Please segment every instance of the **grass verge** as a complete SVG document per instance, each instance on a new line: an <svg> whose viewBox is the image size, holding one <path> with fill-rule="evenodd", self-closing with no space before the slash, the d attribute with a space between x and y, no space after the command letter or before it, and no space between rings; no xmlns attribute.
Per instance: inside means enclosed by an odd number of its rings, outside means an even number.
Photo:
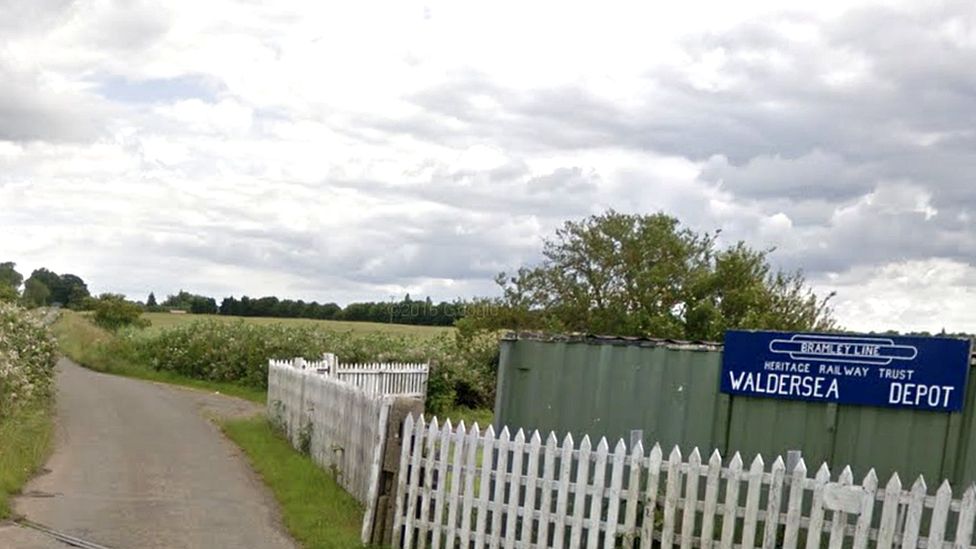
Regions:
<svg viewBox="0 0 976 549"><path fill-rule="evenodd" d="M455 427L463 420L468 429L476 423L477 423L482 430L493 424L493 411L490 409L474 409L461 406L457 406L449 409L439 414L426 413L425 416L428 421L436 416L441 424L449 418Z"/></svg>
<svg viewBox="0 0 976 549"><path fill-rule="evenodd" d="M125 343L113 334L95 325L83 315L72 311L64 311L53 327L61 352L76 363L96 371L153 381L162 382L231 395L262 404L267 400L265 391L233 383L202 380L186 377L170 372L158 371L143 363L126 347Z"/></svg>
<svg viewBox="0 0 976 549"><path fill-rule="evenodd" d="M53 404L50 400L29 405L8 417L0 420L0 519L6 518L10 515L9 499L11 495L18 493L22 487L42 465L50 452L53 432Z"/></svg>
<svg viewBox="0 0 976 549"><path fill-rule="evenodd" d="M261 476L272 491L281 508L285 525L294 538L306 549L345 549L361 546L359 539L363 516L361 506L337 484L330 474L316 465L311 459L295 451L287 441L275 431L264 416L233 420L222 423L223 432L244 450L253 469Z"/></svg>

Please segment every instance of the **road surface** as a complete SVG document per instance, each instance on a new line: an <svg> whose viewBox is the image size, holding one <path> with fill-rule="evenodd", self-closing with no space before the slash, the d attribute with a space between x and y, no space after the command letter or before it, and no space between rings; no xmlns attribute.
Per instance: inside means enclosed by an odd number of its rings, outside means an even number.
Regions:
<svg viewBox="0 0 976 549"><path fill-rule="evenodd" d="M253 414L261 409L253 403L210 393L97 373L63 360L58 363L57 428L55 449L42 474L31 481L14 503L15 514L77 538L116 549L131 548L296 548L295 544L283 530L275 501L234 444L223 437L212 419ZM42 549L67 547L44 534L9 524L0 525L0 547L20 547Z"/></svg>

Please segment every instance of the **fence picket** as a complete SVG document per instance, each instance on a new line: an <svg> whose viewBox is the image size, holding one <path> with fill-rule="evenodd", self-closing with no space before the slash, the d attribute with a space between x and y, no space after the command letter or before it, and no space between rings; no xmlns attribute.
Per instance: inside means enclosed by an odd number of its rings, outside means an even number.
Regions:
<svg viewBox="0 0 976 549"><path fill-rule="evenodd" d="M411 452L412 443L416 440L414 437L414 421L412 413L406 417L403 426L403 447L401 452L396 491L397 499L395 507L394 526L392 537L394 547L400 547L402 540L402 529L405 515L404 510L406 501L409 501L409 496L407 490L408 463Z"/></svg>
<svg viewBox="0 0 976 549"><path fill-rule="evenodd" d="M537 535L537 547L542 548L549 547L549 532L551 516L552 497L553 489L556 484L556 465L558 442L555 433L550 432L546 440L543 474L541 485L542 490L540 508L540 517Z"/></svg>
<svg viewBox="0 0 976 549"><path fill-rule="evenodd" d="M700 475L701 461L699 450L695 447L688 459L686 483L680 545L681 549L691 549L696 519L696 503L698 499L698 487Z"/></svg>
<svg viewBox="0 0 976 549"><path fill-rule="evenodd" d="M495 437L493 426L487 426L484 437L480 480L478 489L479 493L475 531L474 532L474 545L475 549L480 549L484 547L485 539L485 530L487 519L489 494L491 487L491 469L494 458L493 452Z"/></svg>
<svg viewBox="0 0 976 549"><path fill-rule="evenodd" d="M640 484L644 462L643 443L639 439L630 453L629 466L629 472L627 486L627 496L623 528L623 548L632 549L637 535L637 512L640 495Z"/></svg>
<svg viewBox="0 0 976 549"><path fill-rule="evenodd" d="M417 502L420 490L421 464L424 448L424 435L426 428L424 417L420 416L415 423L413 437L414 443L412 449L410 476L408 482L407 507L405 521L405 527L403 547L412 548L417 514Z"/></svg>
<svg viewBox="0 0 976 549"><path fill-rule="evenodd" d="M748 479L745 512L743 524L742 539L742 547L745 549L753 549L755 545L756 533L757 529L760 495L762 484L764 468L764 463L761 456L757 455L752 464L747 474Z"/></svg>
<svg viewBox="0 0 976 549"><path fill-rule="evenodd" d="M762 549L796 549L805 528L806 549L858 549L931 548L976 549L972 544L976 520L976 484L969 486L957 501L948 481L943 481L934 496L929 496L922 476L906 492L898 475L894 473L880 493L874 469L856 486L850 466L843 469L834 483L825 463L810 481L802 458L790 473L778 456L766 473L762 456L756 456L746 472L738 452L724 469L717 450L704 465L697 447L684 460L679 446L672 449L666 461L658 444L645 459L640 441L629 452L624 440L618 440L611 453L608 441L602 437L594 449L587 435L576 445L568 433L560 445L554 433L549 433L544 448L540 432L533 432L529 440L521 429L512 438L506 427L496 436L491 426L482 434L476 423L469 431L462 421L455 429L450 422L410 415L405 420L395 498L392 539L396 549L545 548L633 548L639 535L641 548L680 549L754 549L761 539ZM349 413L345 393L335 403L306 411L311 418L323 413ZM314 394L319 388L314 383L303 393ZM928 529L924 539L918 539L922 524ZM722 513L720 540L716 526ZM807 503L806 490L813 491Z"/></svg>
<svg viewBox="0 0 976 549"><path fill-rule="evenodd" d="M702 519L701 540L701 549L711 549L714 540L715 518L717 506L722 464L722 459L718 450L714 450L709 459L706 480L705 499Z"/></svg>
<svg viewBox="0 0 976 549"><path fill-rule="evenodd" d="M612 548L616 546L617 533L619 521L619 513L621 505L621 494L626 454L626 446L621 438L615 446L611 459L611 477L607 505L607 516L603 547Z"/></svg>
<svg viewBox="0 0 976 549"><path fill-rule="evenodd" d="M961 501L958 516L958 521L954 539L954 549L968 549L972 540L974 525L974 520L976 520L976 485L971 484L965 492Z"/></svg>
<svg viewBox="0 0 976 549"><path fill-rule="evenodd" d="M870 469L861 484L864 492L862 498L861 506L855 530L852 549L866 549L871 528L872 521L878 482L874 469Z"/></svg>
<svg viewBox="0 0 976 549"><path fill-rule="evenodd" d="M511 480L509 486L507 507L504 526L505 534L504 545L506 549L514 549L515 545L519 504L520 504L523 456L525 451L525 435L522 429L519 429L512 444Z"/></svg>
<svg viewBox="0 0 976 549"><path fill-rule="evenodd" d="M579 447L575 483L574 499L570 519L570 547L580 547L585 509L586 494L589 486L589 475L591 456L591 442L588 435L584 435Z"/></svg>
<svg viewBox="0 0 976 549"><path fill-rule="evenodd" d="M448 512L445 545L447 549L454 549L457 531L458 510L461 505L460 498L461 488L465 481L463 469L463 461L465 449L466 435L465 423L461 419L453 436L452 466L450 474L451 482L450 493L448 499Z"/></svg>
<svg viewBox="0 0 976 549"><path fill-rule="evenodd" d="M471 522L474 511L475 489L475 481L477 466L477 458L478 452L482 445L481 435L479 425L475 422L467 436L465 461L463 502L461 513L461 523L459 535L461 547L468 548L471 540Z"/></svg>
<svg viewBox="0 0 976 549"><path fill-rule="evenodd" d="M781 457L778 455L771 468L771 479L767 499L766 513L762 549L774 549L777 539L781 505L782 492L785 473L785 465Z"/></svg>
<svg viewBox="0 0 976 549"><path fill-rule="evenodd" d="M883 502L882 513L879 525L876 549L891 549L894 542L897 516L902 486L898 474L894 473L885 487L885 496Z"/></svg>
<svg viewBox="0 0 976 549"><path fill-rule="evenodd" d="M937 491L932 513L928 536L928 547L941 547L943 542L952 494L951 488L947 480L944 480Z"/></svg>
<svg viewBox="0 0 976 549"><path fill-rule="evenodd" d="M641 549L651 549L653 542L653 537L657 504L657 492L662 464L663 458L663 454L659 444L655 444L650 453L648 461L648 478L644 496L644 511L643 522L641 532Z"/></svg>
<svg viewBox="0 0 976 549"><path fill-rule="evenodd" d="M564 542L570 480L570 476L572 468L574 442L571 435L568 432L563 441L559 464L559 480L557 488L557 499L555 515L555 520L552 546L561 549L564 547Z"/></svg>
<svg viewBox="0 0 976 549"><path fill-rule="evenodd" d="M799 536L800 519L802 511L803 498L804 492L804 483L807 471L804 460L800 458L791 474L789 497L787 508L787 515L783 541L783 549L796 549Z"/></svg>
<svg viewBox="0 0 976 549"><path fill-rule="evenodd" d="M847 519L847 513L839 509L834 509L832 513L830 534L828 545L828 549L842 549L846 533ZM838 480L838 485L843 488L851 486L853 482L853 475L849 465L842 470Z"/></svg>
<svg viewBox="0 0 976 549"><path fill-rule="evenodd" d="M734 545L734 536L736 527L740 485L743 467L743 463L740 455L737 451L733 456L729 466L724 506L722 535L720 548L725 549L732 549Z"/></svg>
<svg viewBox="0 0 976 549"><path fill-rule="evenodd" d="M815 482L813 491L810 515L808 526L806 549L820 549L821 540L823 532L824 516L824 510L823 506L824 498L824 491L827 483L830 479L830 473L826 463L823 463L815 476Z"/></svg>
<svg viewBox="0 0 976 549"><path fill-rule="evenodd" d="M593 484L594 492L591 499L589 516L587 522L587 538L586 547L595 549L598 545L600 537L600 527L603 510L603 492L606 486L606 470L609 450L609 446L605 437L598 442L593 468Z"/></svg>
<svg viewBox="0 0 976 549"><path fill-rule="evenodd" d="M438 418L434 417L428 425L428 431L426 432L425 457L423 461L423 485L421 489L421 495L419 525L417 544L418 549L425 549L427 545L427 540L430 529L430 514L434 472L436 461L435 454L439 432Z"/></svg>
<svg viewBox="0 0 976 549"><path fill-rule="evenodd" d="M902 547L917 547L921 528L922 517L924 509L924 502L927 492L927 486L923 478L920 475L911 488L911 498L909 503L902 541Z"/></svg>
<svg viewBox="0 0 976 549"><path fill-rule="evenodd" d="M534 431L529 441L526 483L524 505L525 513L522 520L520 538L524 547L528 547L531 543L534 519L532 515L536 508L535 506L537 487L539 480L539 469L541 445L541 437L538 431ZM541 480L545 491L545 476Z"/></svg>
<svg viewBox="0 0 976 549"><path fill-rule="evenodd" d="M671 548L673 544L674 529L677 511L681 481L681 466L682 456L679 448L676 445L672 450L668 458L667 465L667 475L664 505L664 516L661 534L661 544L662 548Z"/></svg>
<svg viewBox="0 0 976 549"><path fill-rule="evenodd" d="M497 460L493 463L486 463L485 467L492 469L494 474L494 491L491 501L491 528L489 540L489 548L495 549L499 546L501 535L501 529L504 511L504 499L508 461L510 446L510 434L507 427L503 427L496 444L497 452Z"/></svg>
<svg viewBox="0 0 976 549"><path fill-rule="evenodd" d="M436 462L437 468L435 482L436 490L432 485L432 492L434 508L431 531L432 535L431 549L439 549L444 531L443 521L447 494L446 486L448 475L448 466L453 428L449 417L441 429L439 440L439 445L436 456Z"/></svg>

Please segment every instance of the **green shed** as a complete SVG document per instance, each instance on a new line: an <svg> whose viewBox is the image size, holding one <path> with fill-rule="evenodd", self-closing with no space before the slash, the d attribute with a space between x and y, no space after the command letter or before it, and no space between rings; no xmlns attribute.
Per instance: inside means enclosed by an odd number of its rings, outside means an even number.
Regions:
<svg viewBox="0 0 976 549"><path fill-rule="evenodd" d="M726 457L737 451L748 460L758 452L765 457L783 455L789 450L800 450L809 467L825 461L832 467L850 465L858 476L873 467L882 479L896 471L904 478L923 474L928 481L945 478L958 486L976 481L976 401L976 376L970 375L962 413L949 413L734 396L719 392L723 350L720 344L656 339L575 335L552 336L519 333L506 335L501 344L495 415L496 427L517 428L629 440L632 430L643 430L643 444L679 445L685 451L697 446L703 453L717 449Z"/></svg>

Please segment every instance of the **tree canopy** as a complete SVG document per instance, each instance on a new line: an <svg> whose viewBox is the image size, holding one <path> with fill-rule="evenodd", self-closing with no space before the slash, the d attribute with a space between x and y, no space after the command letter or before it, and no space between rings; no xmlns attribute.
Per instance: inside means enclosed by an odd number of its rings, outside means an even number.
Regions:
<svg viewBox="0 0 976 549"><path fill-rule="evenodd" d="M36 289L34 295L44 294L36 283L41 284L49 291L43 302L37 305L49 305L57 303L70 308L81 308L86 306L90 293L86 284L79 276L71 274L60 275L45 268L41 268L33 271L31 275L25 283L25 293L29 282Z"/></svg>
<svg viewBox="0 0 976 549"><path fill-rule="evenodd" d="M500 274L497 280L504 290L503 306L508 327L544 328L553 330L705 340L720 340L727 328L822 331L837 329L829 304L832 294L820 299L807 285L803 273L775 270L769 263L770 250L754 250L741 241L727 248L719 247L716 234L702 234L682 226L677 219L662 213L647 215L624 215L613 210L578 221L566 222L543 246L543 260L539 265L523 268L513 275Z"/></svg>
<svg viewBox="0 0 976 549"><path fill-rule="evenodd" d="M19 289L23 281L23 276L17 271L13 262L4 262L0 264L0 302L12 302L16 301L19 295Z"/></svg>
<svg viewBox="0 0 976 549"><path fill-rule="evenodd" d="M0 265L0 286L7 286L11 288L15 291L19 291L20 286L23 282L23 277L16 269L16 264L13 262L2 262Z"/></svg>

